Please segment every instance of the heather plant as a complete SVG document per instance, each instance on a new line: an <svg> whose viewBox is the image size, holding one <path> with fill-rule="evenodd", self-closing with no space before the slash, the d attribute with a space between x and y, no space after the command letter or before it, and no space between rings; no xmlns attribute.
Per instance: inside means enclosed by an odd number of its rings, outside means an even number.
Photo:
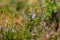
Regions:
<svg viewBox="0 0 60 40"><path fill-rule="evenodd" d="M60 38L59 34L60 36L59 31L56 31L54 30L56 25L54 25L58 23L59 22L54 22L57 20L53 20L53 21L49 19L53 17L50 15L52 15L52 11L54 11L54 14L55 12L57 16L58 16L57 14L59 6L56 1L52 0L44 0L46 1L39 0L35 1L37 0L30 0L32 1L28 0L24 1L26 0L8 0L10 1L6 0L0 0L0 40L58 40ZM59 20L60 16L58 17L56 18L58 18ZM54 17L55 19L55 16Z"/></svg>

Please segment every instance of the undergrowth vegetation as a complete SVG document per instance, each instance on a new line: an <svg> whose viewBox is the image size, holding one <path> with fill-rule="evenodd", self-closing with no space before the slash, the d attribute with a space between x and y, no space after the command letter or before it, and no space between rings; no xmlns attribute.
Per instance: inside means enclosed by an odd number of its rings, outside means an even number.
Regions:
<svg viewBox="0 0 60 40"><path fill-rule="evenodd" d="M60 23L60 14L59 11L60 13L59 8L60 7L58 3L59 2L57 2L53 0L44 0L46 1L38 0L0 0L0 40L60 40L60 31L59 27L60 27L59 24L60 26L59 21ZM52 13L54 13L53 17L52 14ZM58 26L59 26L58 28L57 26ZM56 31L57 30L59 31Z"/></svg>

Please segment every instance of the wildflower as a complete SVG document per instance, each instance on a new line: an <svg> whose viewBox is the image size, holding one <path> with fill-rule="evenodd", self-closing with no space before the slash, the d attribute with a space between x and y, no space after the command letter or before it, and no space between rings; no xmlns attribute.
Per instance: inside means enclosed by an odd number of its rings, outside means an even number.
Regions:
<svg viewBox="0 0 60 40"><path fill-rule="evenodd" d="M46 39L49 39L50 35L49 37L49 34L46 34L45 38L46 36Z"/></svg>
<svg viewBox="0 0 60 40"><path fill-rule="evenodd" d="M12 28L12 32L15 32L14 28L13 30Z"/></svg>
<svg viewBox="0 0 60 40"><path fill-rule="evenodd" d="M36 16L36 14L32 14L32 18L35 18Z"/></svg>
<svg viewBox="0 0 60 40"><path fill-rule="evenodd" d="M33 32L37 32L37 30L38 29L34 28Z"/></svg>

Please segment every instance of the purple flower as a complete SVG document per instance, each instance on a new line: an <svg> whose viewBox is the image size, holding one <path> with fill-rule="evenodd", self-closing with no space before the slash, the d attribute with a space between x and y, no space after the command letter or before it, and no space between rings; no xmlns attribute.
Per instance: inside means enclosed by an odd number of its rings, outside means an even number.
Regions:
<svg viewBox="0 0 60 40"><path fill-rule="evenodd" d="M38 29L34 28L33 32L37 32L37 30Z"/></svg>
<svg viewBox="0 0 60 40"><path fill-rule="evenodd" d="M36 14L32 14L32 18L35 18L36 16Z"/></svg>
<svg viewBox="0 0 60 40"><path fill-rule="evenodd" d="M46 36L46 39L49 39L50 35L49 37L49 34L46 34L45 38Z"/></svg>

